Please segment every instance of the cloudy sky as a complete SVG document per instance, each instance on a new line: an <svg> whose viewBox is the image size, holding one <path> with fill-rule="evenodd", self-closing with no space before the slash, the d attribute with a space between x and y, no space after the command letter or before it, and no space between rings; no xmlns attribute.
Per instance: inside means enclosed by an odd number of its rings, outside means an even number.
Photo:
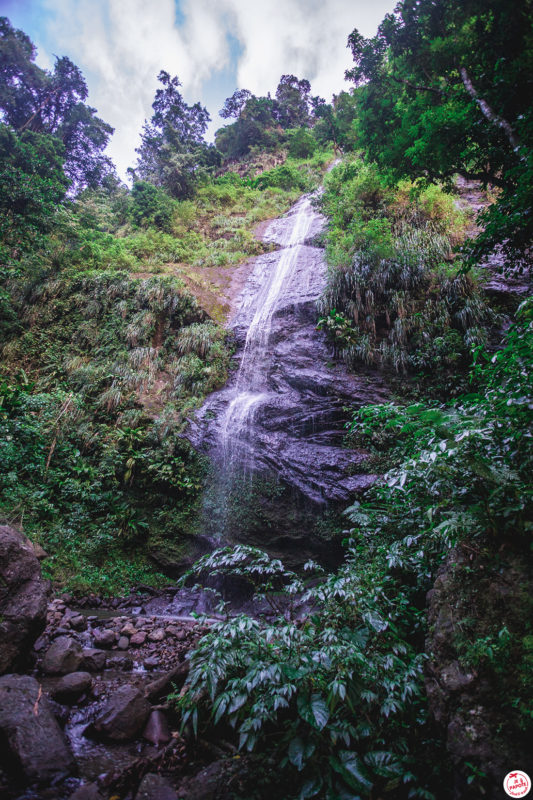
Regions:
<svg viewBox="0 0 533 800"><path fill-rule="evenodd" d="M347 35L356 27L366 36L372 35L383 17L395 5L394 0L0 0L0 13L10 18L12 24L28 33L38 48L38 64L47 68L53 65L54 56L66 55L83 70L89 89L89 101L116 130L108 151L122 176L133 163L143 121L151 115L151 105L157 85L156 76L161 69L178 75L183 85L183 94L189 103L200 100L211 113L210 137L223 122L217 114L225 99L237 88L246 88L257 94L274 92L281 74L291 73L311 81L313 93L327 97L348 86L343 79L344 71L350 64L350 54L346 47Z"/></svg>

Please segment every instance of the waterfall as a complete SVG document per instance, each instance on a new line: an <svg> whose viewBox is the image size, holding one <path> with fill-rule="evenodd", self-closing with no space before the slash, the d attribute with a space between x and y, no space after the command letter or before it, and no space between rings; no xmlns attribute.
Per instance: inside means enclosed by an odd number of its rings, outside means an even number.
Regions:
<svg viewBox="0 0 533 800"><path fill-rule="evenodd" d="M300 558L308 547L316 520L330 505L345 503L374 479L358 467L365 454L343 447L346 407L383 401L384 388L376 374L370 379L363 369L359 375L349 374L343 363L335 362L323 333L317 330L317 301L325 286L327 269L322 248L313 245L313 239L323 228L325 221L313 204L313 196L303 196L286 215L269 223L262 240L279 246L276 250L256 257L250 264L251 269L231 323L237 345L238 366L229 384L208 399L191 424L188 435L194 446L209 454L212 467L204 496L202 534L212 545L234 540L250 542L275 551L277 541L283 549L294 548Z"/></svg>
<svg viewBox="0 0 533 800"><path fill-rule="evenodd" d="M271 335L273 317L291 281L303 243L308 236L313 222L318 216L312 207L310 198L305 196L297 205L289 218L290 222L279 231L279 220L270 235L281 247L280 256L255 299L255 311L247 331L240 365L235 383L232 397L223 416L221 426L221 445L226 469L233 470L239 465L244 468L253 468L253 464L246 458L243 446L253 435L253 421L258 409L268 398L268 375L270 364L268 347ZM269 237L268 229L265 238Z"/></svg>

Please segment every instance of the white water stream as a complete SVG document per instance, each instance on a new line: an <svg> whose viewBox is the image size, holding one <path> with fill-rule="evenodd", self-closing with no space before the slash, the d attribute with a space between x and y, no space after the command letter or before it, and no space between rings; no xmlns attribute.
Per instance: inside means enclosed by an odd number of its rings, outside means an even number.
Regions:
<svg viewBox="0 0 533 800"><path fill-rule="evenodd" d="M266 231L265 240L274 242L281 246L281 253L271 272L267 275L260 290L253 299L253 315L247 331L240 365L233 390L233 396L228 405L221 421L221 441L226 469L232 469L239 463L246 467L246 461L243 457L243 442L250 442L253 435L254 417L259 409L269 398L268 375L271 364L269 349L273 317L290 289L303 245L320 218L311 203L311 198L305 195L295 207L290 215L280 220L274 220Z"/></svg>

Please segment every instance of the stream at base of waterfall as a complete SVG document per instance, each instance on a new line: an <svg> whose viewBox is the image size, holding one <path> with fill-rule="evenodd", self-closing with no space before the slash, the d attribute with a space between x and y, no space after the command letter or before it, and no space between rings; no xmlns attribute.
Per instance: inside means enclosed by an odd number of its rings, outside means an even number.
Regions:
<svg viewBox="0 0 533 800"><path fill-rule="evenodd" d="M304 195L284 217L271 221L262 239L280 248L255 258L250 276L240 296L230 326L235 336L238 367L226 387L210 396L191 423L189 437L193 445L210 456L212 467L205 494L203 527L206 538L213 544L243 541L275 551L298 550L321 515L348 502L375 479L364 471L365 453L343 447L344 426L349 414L345 408L383 401L387 390L377 373L364 369L357 375L350 374L342 362L334 361L323 333L317 329L317 301L325 287L327 272L323 249L313 244L326 221L315 207L313 195Z"/></svg>

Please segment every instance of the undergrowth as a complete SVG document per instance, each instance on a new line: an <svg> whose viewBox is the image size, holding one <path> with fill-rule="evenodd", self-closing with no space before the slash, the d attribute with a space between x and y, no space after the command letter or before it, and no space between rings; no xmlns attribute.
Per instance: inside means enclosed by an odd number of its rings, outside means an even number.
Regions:
<svg viewBox="0 0 533 800"><path fill-rule="evenodd" d="M326 179L322 206L330 221L326 237L326 252L330 267L328 284L320 303L321 318L319 324L327 333L336 351L352 366L358 363L383 365L401 373L429 374L437 368L449 374L469 365L471 347L487 344L489 330L495 319L472 274L463 272L453 253L453 246L461 241L466 222L465 215L456 208L453 198L434 185L423 189L403 182L393 190L374 166L353 157L334 169Z"/></svg>

